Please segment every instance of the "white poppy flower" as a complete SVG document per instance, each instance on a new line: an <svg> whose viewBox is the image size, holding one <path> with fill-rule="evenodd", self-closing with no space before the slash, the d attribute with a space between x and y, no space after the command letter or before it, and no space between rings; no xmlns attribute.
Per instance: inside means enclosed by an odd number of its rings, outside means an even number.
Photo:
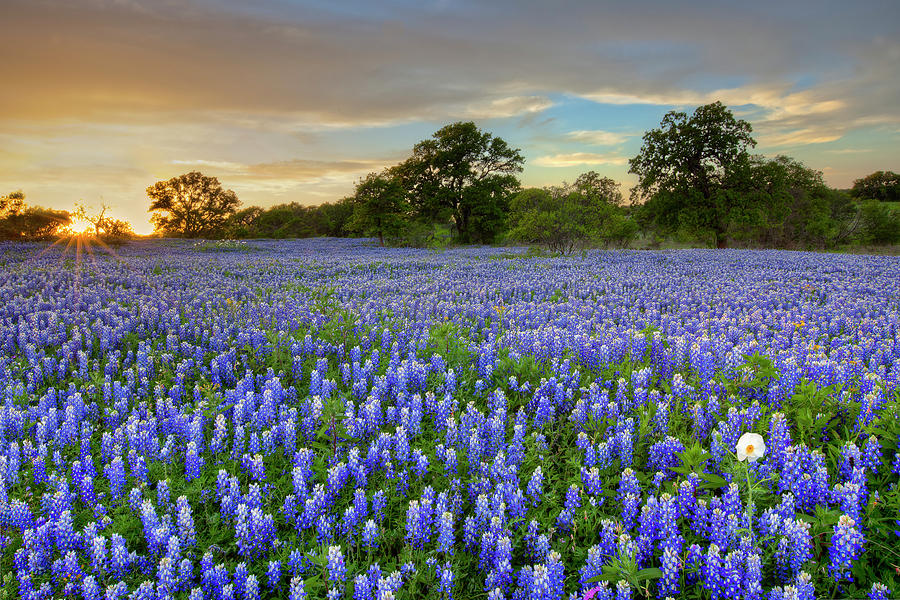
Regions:
<svg viewBox="0 0 900 600"><path fill-rule="evenodd" d="M749 460L749 462L754 462L765 454L766 448L764 440L759 434L753 433L744 433L737 443L736 452L739 461Z"/></svg>

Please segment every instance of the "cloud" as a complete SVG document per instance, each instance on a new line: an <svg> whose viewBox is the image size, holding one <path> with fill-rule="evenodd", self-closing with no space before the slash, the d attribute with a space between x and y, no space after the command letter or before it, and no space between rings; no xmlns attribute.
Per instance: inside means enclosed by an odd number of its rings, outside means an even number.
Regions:
<svg viewBox="0 0 900 600"><path fill-rule="evenodd" d="M512 96L473 103L466 107L463 113L465 117L476 119L505 118L527 114L539 113L553 106L553 102L545 96Z"/></svg>
<svg viewBox="0 0 900 600"><path fill-rule="evenodd" d="M307 183L317 181L337 175L360 174L379 170L397 161L386 159L352 160L337 160L331 161L321 160L299 159L250 164L200 159L186 160L172 160L171 164L211 168L222 174L233 178L256 179L286 179L298 183L302 182Z"/></svg>
<svg viewBox="0 0 900 600"><path fill-rule="evenodd" d="M289 119L308 127L378 126L459 116L471 118L505 118L547 110L553 93L570 93L607 104L695 105L722 94L731 102L783 103L789 117L793 106L806 103L803 114L830 110L863 92L850 85L835 98L814 100L810 91L794 97L749 97L747 85L716 91L708 82L698 86L697 78L739 77L758 87L781 81L787 88L797 72L826 71L843 49L823 32L833 29L832 19L846 24L865 19L851 7L828 19L812 10L799 29L790 19L772 20L748 8L713 6L688 10L653 1L650 19L646 7L627 3L569 2L564 7L499 1L488 6L471 3L449 4L441 11L343 2L340 10L262 1L251 6L234 3L7 0L0 32L14 54L0 63L0 80L16 83L16 93L0 95L0 114L13 118L133 119L154 122L229 114ZM891 36L884 33L881 49L870 52L890 58ZM898 73L882 60L882 76ZM891 20L883 16L876 24L883 29ZM890 77L882 87L898 88Z"/></svg>
<svg viewBox="0 0 900 600"><path fill-rule="evenodd" d="M668 106L680 106L698 104L704 104L711 95L687 91L673 90L667 93L654 92L640 93L619 92L607 89L598 91L592 91L580 95L585 98L600 104L621 105L630 105L634 104Z"/></svg>
<svg viewBox="0 0 900 600"><path fill-rule="evenodd" d="M625 164L620 156L566 151L623 143L611 129L654 126L667 109L684 109L720 99L753 123L760 150L794 145L801 150L860 131L894 131L900 120L900 2L875 0L862 6L837 2L822 11L819 1L741 3L701 2L686 6L660 0L546 3L499 0L490 3L442 2L441 6L367 2L297 3L266 0L250 3L188 0L4 0L0 31L6 51L0 63L0 79L12 92L0 94L0 138L17 156L0 155L0 173L19 187L41 186L30 165L83 164L77 153L88 153L99 166L137 168L151 180L176 175L172 158L199 157L195 168L232 174L236 185L256 186L244 200L270 204L273 196L319 197L326 191L347 190L356 174L379 169L379 160L395 148L405 149L439 124L458 119L517 119L515 126L537 144L538 165L593 160L573 164ZM562 98L575 96L603 104L583 123L571 124ZM285 161L285 157L319 157L320 164ZM135 185L135 203L144 201L142 187ZM368 136L364 146L347 139ZM60 185L59 202L70 201ZM610 120L617 113L632 121ZM329 160L350 155L356 160Z"/></svg>
<svg viewBox="0 0 900 600"><path fill-rule="evenodd" d="M567 136L573 140L599 146L611 146L618 145L638 134L606 131L602 130L577 130L568 133Z"/></svg>
<svg viewBox="0 0 900 600"><path fill-rule="evenodd" d="M846 148L844 149L835 149L825 150L826 153L833 154L859 154L872 152L874 150L870 149Z"/></svg>
<svg viewBox="0 0 900 600"><path fill-rule="evenodd" d="M192 160L183 160L175 159L170 162L176 165L185 165L191 167L211 167L220 170L235 172L246 170L246 165L228 161L216 161L200 159Z"/></svg>
<svg viewBox="0 0 900 600"><path fill-rule="evenodd" d="M760 142L767 147L795 146L833 142L841 138L843 134L819 129L808 128L799 130L791 131L776 135L768 135L760 138Z"/></svg>
<svg viewBox="0 0 900 600"><path fill-rule="evenodd" d="M628 158L613 154L602 154L582 152L571 153L542 156L535 159L532 164L544 167L558 168L582 165L611 165L620 166L628 164Z"/></svg>

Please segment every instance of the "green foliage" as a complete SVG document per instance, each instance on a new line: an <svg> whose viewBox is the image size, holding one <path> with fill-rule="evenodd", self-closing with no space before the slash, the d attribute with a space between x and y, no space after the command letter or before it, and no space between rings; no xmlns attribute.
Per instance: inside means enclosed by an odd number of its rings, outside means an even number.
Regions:
<svg viewBox="0 0 900 600"><path fill-rule="evenodd" d="M647 199L649 203L661 201L661 205L653 208L653 220L670 228L674 224L688 224L694 228L712 232L718 246L726 243L727 217L733 197L721 192L726 181L735 169L743 165L748 159L747 149L754 146L756 142L751 136L752 128L748 122L736 118L720 101L698 107L690 118L685 112L669 111L661 122L661 127L645 133L640 153L630 160L629 172L638 175L639 181L634 192L637 198Z"/></svg>
<svg viewBox="0 0 900 600"><path fill-rule="evenodd" d="M569 255L586 246L600 244L624 247L636 236L637 225L625 215L619 205L622 199L618 184L611 179L602 177L593 171L580 175L574 184L541 189L531 188L522 191L515 195L510 204L510 239L544 245L551 251Z"/></svg>
<svg viewBox="0 0 900 600"><path fill-rule="evenodd" d="M513 149L502 139L482 131L472 122L458 122L446 126L434 133L432 137L415 145L411 157L391 170L391 174L399 180L417 217L425 221L436 222L452 219L458 240L464 243L491 243L504 229L509 198L520 186L515 174L521 171L524 160L518 149Z"/></svg>
<svg viewBox="0 0 900 600"><path fill-rule="evenodd" d="M735 198L730 204L728 232L733 239L767 247L831 247L847 235L854 215L849 197L827 187L821 173L808 168L800 162L785 156L773 158L752 157L732 173L728 183L728 192Z"/></svg>
<svg viewBox="0 0 900 600"><path fill-rule="evenodd" d="M572 198L554 199L547 190L527 189L516 195L512 200L510 220L513 226L508 235L510 239L544 245L552 252L570 254L596 238L596 228L591 221L592 212Z"/></svg>
<svg viewBox="0 0 900 600"><path fill-rule="evenodd" d="M81 203L76 203L76 209L72 215L74 220L89 222L93 227L92 236L105 242L122 242L135 237L131 224L126 221L114 218L108 215L109 206L101 203L100 212L91 212L91 208Z"/></svg>
<svg viewBox="0 0 900 600"><path fill-rule="evenodd" d="M875 200L869 200L862 203L860 207L861 228L857 238L863 243L883 245L900 243L900 211L893 210L892 206Z"/></svg>
<svg viewBox="0 0 900 600"><path fill-rule="evenodd" d="M779 156L773 159L744 154L720 171L710 187L710 197L705 197L701 186L658 186L645 204L639 207L637 219L644 227L670 234L680 231L722 247L729 240L739 245L763 247L806 248L831 248L850 239L859 228L859 213L847 193L831 189L824 182L822 174L789 157Z"/></svg>
<svg viewBox="0 0 900 600"><path fill-rule="evenodd" d="M7 216L19 213L25 208L25 202L24 204L25 195L20 189L4 196L0 196L0 218L5 219Z"/></svg>
<svg viewBox="0 0 900 600"><path fill-rule="evenodd" d="M835 397L838 390L837 386L820 387L814 382L804 380L797 387L792 397L787 411L796 427L798 437L803 443L816 445L822 436L829 436L829 428L836 425L840 407ZM843 432L832 430L835 438L842 437Z"/></svg>
<svg viewBox="0 0 900 600"><path fill-rule="evenodd" d="M326 203L316 206L305 206L295 202L278 205L265 209L255 206L249 207L236 212L229 217L220 234L228 238L303 238L319 236L340 237L348 237L352 234L350 224L354 209L353 198L349 197L333 203Z"/></svg>
<svg viewBox="0 0 900 600"><path fill-rule="evenodd" d="M851 191L852 197L863 200L869 199L884 202L895 202L900 201L900 174L890 171L877 171L863 178L855 180Z"/></svg>
<svg viewBox="0 0 900 600"><path fill-rule="evenodd" d="M407 227L409 208L403 189L398 179L386 172L381 174L371 173L357 183L353 202L354 208L350 228L366 235L374 235L378 237L381 245L385 245L385 238L398 238Z"/></svg>
<svg viewBox="0 0 900 600"><path fill-rule="evenodd" d="M425 349L430 353L436 353L441 355L451 364L465 364L471 359L471 352L468 346L468 339L457 324L449 321L431 327Z"/></svg>
<svg viewBox="0 0 900 600"><path fill-rule="evenodd" d="M205 240L194 244L194 250L198 252L221 252L244 251L249 250L246 242L235 240Z"/></svg>

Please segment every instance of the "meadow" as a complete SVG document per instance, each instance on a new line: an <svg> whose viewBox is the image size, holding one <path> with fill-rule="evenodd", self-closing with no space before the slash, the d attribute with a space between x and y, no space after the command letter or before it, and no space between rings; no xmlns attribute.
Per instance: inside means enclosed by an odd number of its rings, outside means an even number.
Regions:
<svg viewBox="0 0 900 600"><path fill-rule="evenodd" d="M0 245L0 598L255 600L260 598L445 599L694 598L764 600L823 598L886 598L900 590L900 460L897 447L900 383L900 258L744 250L592 251L570 258L527 255L524 249L465 248L442 251L376 248L364 240L320 240L232 243L150 241L90 252L23 244Z"/></svg>

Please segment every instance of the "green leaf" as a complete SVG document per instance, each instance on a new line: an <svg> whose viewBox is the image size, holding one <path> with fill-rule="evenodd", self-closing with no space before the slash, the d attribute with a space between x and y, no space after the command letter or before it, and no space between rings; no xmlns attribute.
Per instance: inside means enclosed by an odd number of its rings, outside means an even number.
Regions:
<svg viewBox="0 0 900 600"><path fill-rule="evenodd" d="M699 473L698 476L709 484L715 487L723 487L729 484L727 483L729 482L720 476L708 473Z"/></svg>
<svg viewBox="0 0 900 600"><path fill-rule="evenodd" d="M651 579L659 579L663 577L663 572L658 568L645 568L638 571L637 576L637 581L643 581Z"/></svg>

